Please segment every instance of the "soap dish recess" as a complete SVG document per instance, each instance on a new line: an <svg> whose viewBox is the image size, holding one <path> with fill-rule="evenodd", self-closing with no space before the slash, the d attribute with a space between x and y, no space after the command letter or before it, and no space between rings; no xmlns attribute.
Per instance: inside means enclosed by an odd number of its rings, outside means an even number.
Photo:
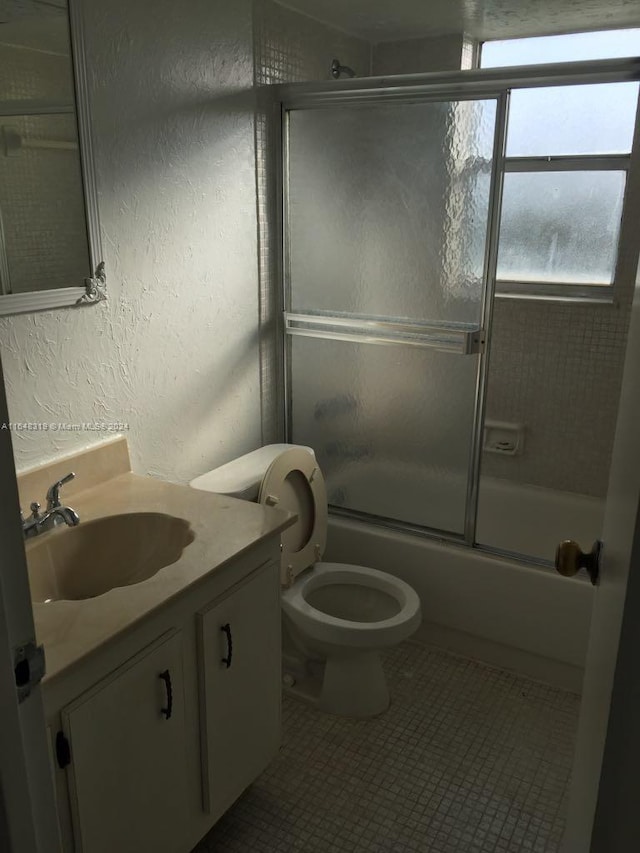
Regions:
<svg viewBox="0 0 640 853"><path fill-rule="evenodd" d="M506 456L512 456L521 455L524 448L524 435L525 429L523 424L486 420L484 425L483 448L485 452L494 453Z"/></svg>

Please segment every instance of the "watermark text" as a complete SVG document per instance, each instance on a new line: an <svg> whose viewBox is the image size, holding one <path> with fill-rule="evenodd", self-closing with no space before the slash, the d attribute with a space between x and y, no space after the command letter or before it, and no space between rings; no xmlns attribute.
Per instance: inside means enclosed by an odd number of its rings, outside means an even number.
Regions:
<svg viewBox="0 0 640 853"><path fill-rule="evenodd" d="M0 423L0 431L25 432L79 432L86 431L109 432L129 431L129 424L125 422L113 422L93 421L91 422L72 423L68 422L6 422Z"/></svg>

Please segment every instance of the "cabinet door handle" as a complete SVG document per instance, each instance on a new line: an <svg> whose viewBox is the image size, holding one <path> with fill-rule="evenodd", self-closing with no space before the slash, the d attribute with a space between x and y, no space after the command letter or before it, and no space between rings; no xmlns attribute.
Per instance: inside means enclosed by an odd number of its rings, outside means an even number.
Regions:
<svg viewBox="0 0 640 853"><path fill-rule="evenodd" d="M170 673L168 669L159 674L159 677L165 684L167 699L167 707L160 710L167 720L171 717L173 708L173 693Z"/></svg>
<svg viewBox="0 0 640 853"><path fill-rule="evenodd" d="M233 651L233 645L231 627L229 623L221 626L221 631L226 635L227 649L227 656L222 658L221 662L225 664L227 669L231 667Z"/></svg>

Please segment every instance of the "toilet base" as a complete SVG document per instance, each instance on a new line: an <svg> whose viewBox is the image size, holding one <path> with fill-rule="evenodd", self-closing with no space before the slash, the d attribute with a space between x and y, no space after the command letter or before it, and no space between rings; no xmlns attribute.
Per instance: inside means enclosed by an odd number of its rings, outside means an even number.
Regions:
<svg viewBox="0 0 640 853"><path fill-rule="evenodd" d="M322 710L339 715L360 718L371 717L382 713L388 708L390 700L386 680L379 652L360 652L347 656L329 657L326 661L323 681L318 703Z"/></svg>

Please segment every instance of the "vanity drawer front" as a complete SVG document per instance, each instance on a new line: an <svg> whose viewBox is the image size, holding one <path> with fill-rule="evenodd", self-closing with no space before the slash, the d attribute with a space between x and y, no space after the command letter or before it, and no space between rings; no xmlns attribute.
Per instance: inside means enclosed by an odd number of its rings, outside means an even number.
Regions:
<svg viewBox="0 0 640 853"><path fill-rule="evenodd" d="M143 850L152 850L156 853L175 853L184 843L186 815L186 780L183 671L181 633L175 630L152 644L62 711L62 728L70 744L69 789L76 853L139 853Z"/></svg>
<svg viewBox="0 0 640 853"><path fill-rule="evenodd" d="M277 752L280 744L281 662L279 566L273 561L257 570L243 583L199 613L197 617L199 653L203 778L203 809L217 819L264 769Z"/></svg>

